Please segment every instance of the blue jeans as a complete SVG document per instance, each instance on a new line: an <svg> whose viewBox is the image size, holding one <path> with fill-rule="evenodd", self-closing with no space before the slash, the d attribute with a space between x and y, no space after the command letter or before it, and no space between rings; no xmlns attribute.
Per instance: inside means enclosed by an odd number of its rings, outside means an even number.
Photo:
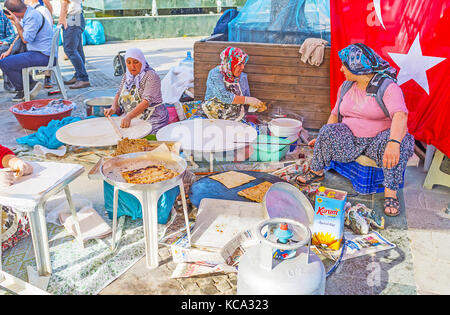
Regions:
<svg viewBox="0 0 450 315"><path fill-rule="evenodd" d="M35 51L28 51L23 53L12 55L0 60L0 68L13 84L17 91L23 91L22 69L25 68L35 66L47 66L49 62L49 56L43 54L43 53Z"/></svg>
<svg viewBox="0 0 450 315"><path fill-rule="evenodd" d="M70 60L75 70L75 78L79 81L90 81L86 70L85 63L85 57L83 49L82 40L82 34L84 30L85 26L85 22L83 14L78 15L80 16L67 16L68 28L63 30L63 45L64 51Z"/></svg>

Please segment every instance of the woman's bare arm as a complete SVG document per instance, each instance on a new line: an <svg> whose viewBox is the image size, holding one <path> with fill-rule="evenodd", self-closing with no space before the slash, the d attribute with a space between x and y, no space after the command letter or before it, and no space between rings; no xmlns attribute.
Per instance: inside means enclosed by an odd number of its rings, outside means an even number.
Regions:
<svg viewBox="0 0 450 315"><path fill-rule="evenodd" d="M401 142L407 132L407 126L408 114L404 112L396 112L393 116L390 131L390 139L393 139Z"/></svg>
<svg viewBox="0 0 450 315"><path fill-rule="evenodd" d="M331 113L328 119L327 124L333 124L338 122L338 117L336 115L332 114Z"/></svg>

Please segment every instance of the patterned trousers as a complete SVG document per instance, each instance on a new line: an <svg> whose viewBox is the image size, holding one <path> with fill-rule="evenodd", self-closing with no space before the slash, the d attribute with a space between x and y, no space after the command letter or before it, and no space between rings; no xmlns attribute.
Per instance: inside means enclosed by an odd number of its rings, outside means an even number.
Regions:
<svg viewBox="0 0 450 315"><path fill-rule="evenodd" d="M384 130L374 137L370 138L367 137L363 138L355 137L349 127L342 123L324 125L320 130L314 149L314 154L310 168L314 171L319 171L330 165L330 161L334 161L346 163L355 161L358 156L364 155L375 161L378 167L383 168L384 178L384 187L392 190L397 191L403 179L403 175L409 158L414 154L414 137L407 132L401 143L400 150L400 156L398 164L392 168L388 169L383 167L383 157L386 145L390 135L390 129Z"/></svg>

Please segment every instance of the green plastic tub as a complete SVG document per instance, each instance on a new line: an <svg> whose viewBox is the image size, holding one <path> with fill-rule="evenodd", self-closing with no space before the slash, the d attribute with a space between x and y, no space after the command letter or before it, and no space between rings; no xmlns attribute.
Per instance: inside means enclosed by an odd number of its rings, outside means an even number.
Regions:
<svg viewBox="0 0 450 315"><path fill-rule="evenodd" d="M288 139L282 138L266 135L259 135L257 138L257 142L253 144L254 151L250 159L254 161L259 161L263 162L272 161L279 161L284 158L289 149L289 145L292 143Z"/></svg>

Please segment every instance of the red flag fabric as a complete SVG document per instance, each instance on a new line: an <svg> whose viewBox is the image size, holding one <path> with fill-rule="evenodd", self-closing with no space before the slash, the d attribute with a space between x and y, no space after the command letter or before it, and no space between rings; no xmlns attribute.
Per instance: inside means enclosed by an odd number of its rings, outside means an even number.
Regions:
<svg viewBox="0 0 450 315"><path fill-rule="evenodd" d="M417 139L433 145L446 155L450 156L450 24L450 0L341 0L339 1L330 1L331 27L331 96L332 108L335 104L338 88L344 80L344 75L340 72L341 62L338 56L338 51L353 43L363 43L375 50L380 56L398 70L397 82L402 89L409 112L408 125L409 132Z"/></svg>

